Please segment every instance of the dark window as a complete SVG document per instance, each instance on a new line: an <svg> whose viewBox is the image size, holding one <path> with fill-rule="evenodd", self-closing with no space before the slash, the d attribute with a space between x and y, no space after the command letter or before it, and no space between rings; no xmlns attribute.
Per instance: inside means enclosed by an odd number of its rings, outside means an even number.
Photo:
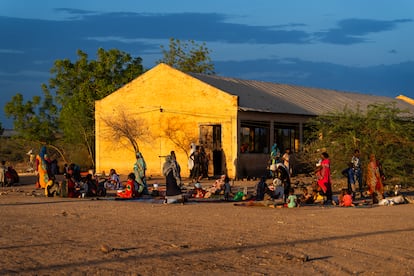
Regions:
<svg viewBox="0 0 414 276"><path fill-rule="evenodd" d="M283 151L288 148L290 148L292 152L298 152L300 147L299 141L299 124L274 123L274 143L277 143L278 146L281 151Z"/></svg>
<svg viewBox="0 0 414 276"><path fill-rule="evenodd" d="M240 153L269 153L270 135L270 123L261 121L241 121L240 140Z"/></svg>

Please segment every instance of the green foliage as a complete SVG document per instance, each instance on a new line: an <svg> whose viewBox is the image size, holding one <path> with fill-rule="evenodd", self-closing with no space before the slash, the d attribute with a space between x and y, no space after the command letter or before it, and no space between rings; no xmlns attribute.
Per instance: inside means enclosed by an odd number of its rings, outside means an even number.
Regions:
<svg viewBox="0 0 414 276"><path fill-rule="evenodd" d="M94 163L95 123L94 116L95 108L94 110L95 101L101 99L110 94L143 73L142 58L133 58L128 54L115 49L107 51L98 48L96 60L89 60L88 55L80 50L77 51L78 61L72 62L67 59L56 61L50 72L55 76L49 80L49 86L43 85L44 92L53 91L56 95L56 101L61 107L59 120L65 141L69 143L79 144L83 144L89 153L90 161Z"/></svg>
<svg viewBox="0 0 414 276"><path fill-rule="evenodd" d="M5 160L11 163L21 162L25 159L25 154L30 148L26 146L25 145L22 141L23 140L15 139L11 139L10 137L6 138L7 137L1 137L0 140L1 145L0 150L0 152L1 160Z"/></svg>
<svg viewBox="0 0 414 276"><path fill-rule="evenodd" d="M99 100L113 92L144 72L141 58L133 58L128 54L115 49L110 50L98 49L95 60L89 60L88 55L80 50L77 51L78 60L73 62L68 59L57 60L51 70L52 77L49 81L48 85L42 84L43 97L35 96L30 100L25 102L21 94L16 94L5 107L6 115L14 119L14 129L18 132L18 137L30 141L37 142L41 144L56 145L54 149L63 156L64 148L70 148L70 145L76 145L77 151L88 152L90 165L94 163L95 135L94 105L96 100ZM85 147L80 150L80 146Z"/></svg>
<svg viewBox="0 0 414 276"><path fill-rule="evenodd" d="M31 141L36 141L48 144L56 140L57 132L58 128L57 117L58 110L55 104L54 104L52 95L46 91L43 98L35 95L31 100L24 102L23 96L19 93L12 97L12 100L5 105L5 113L8 118L12 118L15 131L17 132L18 137Z"/></svg>
<svg viewBox="0 0 414 276"><path fill-rule="evenodd" d="M33 149L36 154L42 145L38 142L34 142L21 138L17 136L12 137L0 137L0 152L1 160L6 160L7 164L12 166L19 172L26 172L29 168L29 156L27 152L32 149Z"/></svg>
<svg viewBox="0 0 414 276"><path fill-rule="evenodd" d="M382 163L388 178L397 177L405 181L412 177L414 166L414 159L412 158L414 151L414 119L413 114L408 114L400 109L396 108L394 104L383 104L379 105L370 105L364 113L358 108L355 112L346 107L342 112L331 113L320 116L310 121L308 128L310 129L309 140L306 144L307 160L312 163L319 158L319 153L322 149L326 149L331 158L333 169L339 174L347 165L353 153L354 149L359 149L365 166L368 161L370 153L374 153Z"/></svg>
<svg viewBox="0 0 414 276"><path fill-rule="evenodd" d="M164 63L169 65L183 72L189 73L193 73L214 74L214 65L211 63L210 52L205 43L203 43L200 45L196 43L192 40L186 42L182 42L178 39L170 38L169 48L167 51L162 45L161 47L163 54L163 59L157 61L157 63Z"/></svg>

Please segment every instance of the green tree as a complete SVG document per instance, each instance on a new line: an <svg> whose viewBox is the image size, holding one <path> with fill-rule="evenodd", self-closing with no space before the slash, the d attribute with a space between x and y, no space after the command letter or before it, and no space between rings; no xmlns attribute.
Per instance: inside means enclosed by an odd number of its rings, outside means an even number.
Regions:
<svg viewBox="0 0 414 276"><path fill-rule="evenodd" d="M58 108L54 103L53 96L45 90L43 98L39 96L33 96L32 99L25 102L22 94L18 93L12 97L12 100L5 105L5 113L8 118L12 118L14 129L17 133L15 140L30 141L29 145L47 145L52 148L66 161L64 156L62 147L58 143L59 132L58 121Z"/></svg>
<svg viewBox="0 0 414 276"><path fill-rule="evenodd" d="M367 107L365 113L358 108L355 112L346 107L343 111L323 115L311 120L308 126L310 130L309 140L306 145L307 159L312 165L319 156L317 152L324 148L327 150L332 160L333 170L339 173L347 166L354 149L359 149L362 155L363 161L368 162L370 153L374 153L383 165L387 176L399 178L405 181L413 175L414 161L412 157L414 153L414 115L399 109L393 104L374 104Z"/></svg>
<svg viewBox="0 0 414 276"><path fill-rule="evenodd" d="M43 144L52 145L62 141L71 145L84 146L89 155L90 163L94 165L95 153L95 122L94 118L95 108L95 101L103 98L138 76L144 72L141 58L133 58L128 54L115 49L108 50L98 49L95 60L88 59L88 55L79 49L77 53L79 59L74 62L67 59L55 61L54 66L51 70L52 77L47 85L42 83L43 98L35 95L31 100L24 102L22 94L16 94L5 107L6 116L14 118L14 128L18 133L20 137L29 141L38 141Z"/></svg>
<svg viewBox="0 0 414 276"><path fill-rule="evenodd" d="M210 54L210 50L207 48L205 43L199 44L195 43L192 39L186 42L182 42L177 39L171 38L169 42L169 49L165 49L164 46L161 46L163 58L157 61L157 64L164 63L169 65L183 72L189 73L193 73L214 74L214 66L211 62Z"/></svg>
<svg viewBox="0 0 414 276"><path fill-rule="evenodd" d="M87 149L89 153L91 163L94 164L95 150L95 120L94 116L95 110L95 101L103 98L121 87L144 72L141 57L133 58L128 54L115 49L107 51L101 48L97 50L96 60L89 60L88 55L80 50L77 51L78 60L72 63L69 59L57 60L51 70L54 77L49 80L49 86L44 85L43 89L46 94L52 91L56 94L56 102L61 108L59 116L59 121L63 136L66 142L83 144Z"/></svg>
<svg viewBox="0 0 414 276"><path fill-rule="evenodd" d="M53 98L49 93L45 93L43 100L40 96L33 96L32 99L25 102L22 94L18 93L12 97L12 100L5 105L5 113L8 118L12 118L14 128L17 132L19 137L27 140L38 141L47 144L53 143L56 139L58 126L57 119L57 107L53 102Z"/></svg>

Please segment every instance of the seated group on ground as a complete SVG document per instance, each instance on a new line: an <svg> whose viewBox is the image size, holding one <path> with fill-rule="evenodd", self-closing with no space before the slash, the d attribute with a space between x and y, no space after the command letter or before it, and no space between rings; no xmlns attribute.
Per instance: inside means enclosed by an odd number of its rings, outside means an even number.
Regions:
<svg viewBox="0 0 414 276"><path fill-rule="evenodd" d="M194 184L194 188L192 193L192 197L197 198L213 198L222 196L224 200L229 200L232 195L230 180L228 176L224 174L220 176L220 178L214 181L211 187L205 189L202 187L200 182L198 181Z"/></svg>
<svg viewBox="0 0 414 276"><path fill-rule="evenodd" d="M49 197L57 195L64 197L75 198L101 196L107 196L107 190L117 190L116 195L121 198L134 198L142 196L144 190L144 186L138 183L135 179L135 174L131 172L128 176L127 182L123 185L118 174L117 174L115 169L111 169L109 176L102 179L97 176L96 174L94 178L89 172L86 176L82 177L79 166L75 164L71 164L65 168L64 179L61 184L53 180L49 181L45 188L45 195Z"/></svg>
<svg viewBox="0 0 414 276"><path fill-rule="evenodd" d="M212 181L211 185L204 184L209 188L202 188L201 181L197 181L186 196L198 199L212 199L240 201L249 199L260 202L265 206L274 207L287 207L292 208L306 205L325 204L331 204L343 207L352 207L356 205L355 198L355 191L349 189L343 189L337 197L331 196L329 200L327 194L322 188L316 180L311 186L306 187L302 187L300 194L295 194L295 190L291 186L289 170L282 163L277 163L270 175L264 175L256 185L256 193L248 196L247 191L232 193L232 189L229 177L225 174L221 175L218 179ZM106 196L108 190L114 190L117 197L122 198L137 198L149 193L146 187L138 182L134 173L129 173L126 183L122 183L115 169L111 169L109 175L103 178L97 176L93 177L92 174L82 175L79 166L75 164L71 164L66 167L65 178L61 185L52 179L46 184L45 195L50 196L59 195L65 197L75 198L101 196ZM183 195L181 179L179 173L180 169L172 154L164 165L163 172L166 177L167 187L169 182L173 182L174 193L166 194L166 198ZM159 196L158 189L158 184L154 184L152 196ZM385 205L400 204L400 202L387 200L382 203ZM271 178L270 182L267 178Z"/></svg>

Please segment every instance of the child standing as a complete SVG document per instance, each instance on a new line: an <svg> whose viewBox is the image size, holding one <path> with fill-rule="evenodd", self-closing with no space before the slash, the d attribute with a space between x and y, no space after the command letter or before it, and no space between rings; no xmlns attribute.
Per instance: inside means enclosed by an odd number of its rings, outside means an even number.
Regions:
<svg viewBox="0 0 414 276"><path fill-rule="evenodd" d="M228 176L226 175L224 182L224 200L227 201L228 201L231 194L231 189L230 180Z"/></svg>
<svg viewBox="0 0 414 276"><path fill-rule="evenodd" d="M287 201L287 207L290 208L294 208L298 206L297 196L294 194L294 190L292 187L289 191L289 195Z"/></svg>

